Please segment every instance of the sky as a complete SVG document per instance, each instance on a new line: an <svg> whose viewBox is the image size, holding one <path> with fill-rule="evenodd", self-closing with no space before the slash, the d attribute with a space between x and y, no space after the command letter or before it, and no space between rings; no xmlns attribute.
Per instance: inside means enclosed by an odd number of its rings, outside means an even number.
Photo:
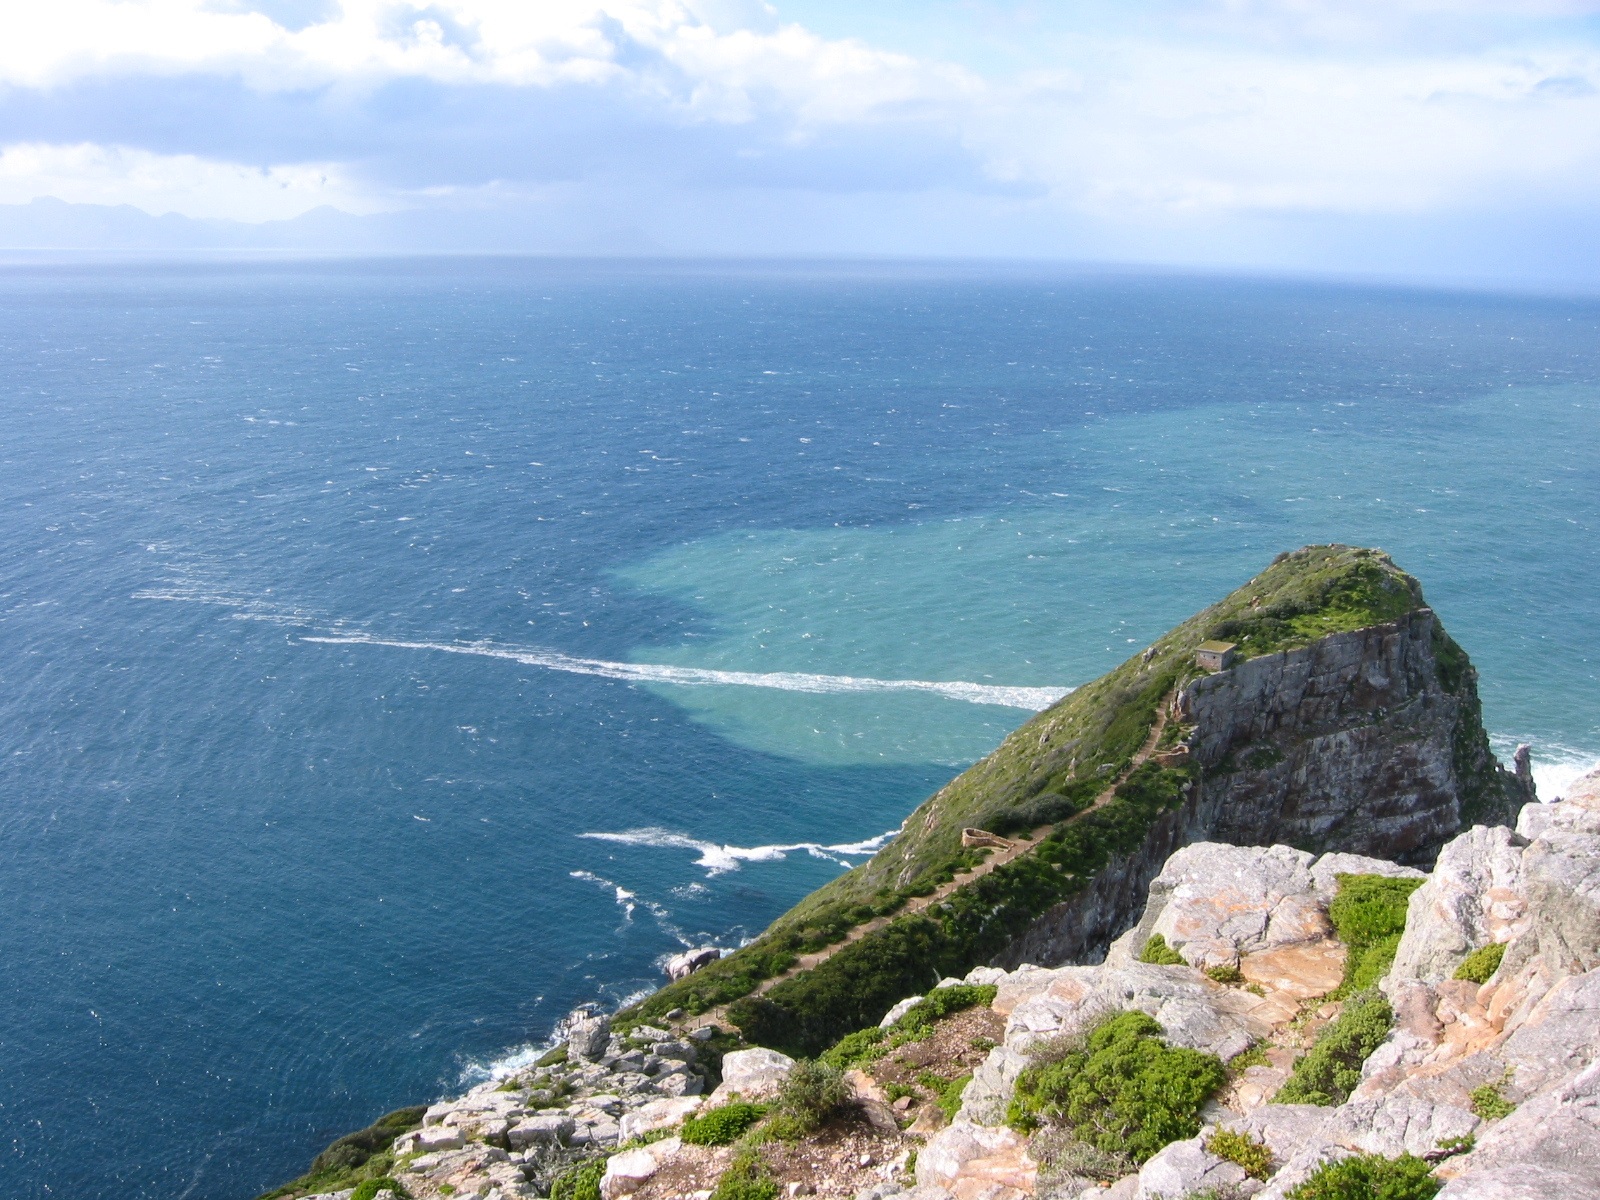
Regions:
<svg viewBox="0 0 1600 1200"><path fill-rule="evenodd" d="M444 236L491 248L673 254L986 256L1540 281L1581 286L1600 276L1600 0L509 0L4 0L0 6L0 206L44 198L246 223L282 221L328 205L419 249Z"/></svg>

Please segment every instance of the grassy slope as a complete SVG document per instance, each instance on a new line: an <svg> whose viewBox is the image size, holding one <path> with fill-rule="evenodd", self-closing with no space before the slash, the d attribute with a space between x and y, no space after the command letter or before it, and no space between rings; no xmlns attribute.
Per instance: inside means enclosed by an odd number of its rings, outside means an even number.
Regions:
<svg viewBox="0 0 1600 1200"><path fill-rule="evenodd" d="M970 824L1005 834L1063 820L1084 809L1127 764L1148 735L1164 696L1197 674L1193 649L1213 637L1238 643L1243 658L1304 646L1326 635L1394 620L1424 605L1420 585L1380 552L1337 545L1310 547L1280 557L1249 583L1172 630L1150 649L1076 691L1014 732L995 751L930 798L907 819L902 833L873 859L812 893L748 947L653 995L625 1017L655 1018L677 1006L696 1013L750 992L762 979L781 972L800 954L839 941L855 924L896 911L910 895L925 894L977 859L960 847L960 830ZM993 904L1019 903L1036 913L1070 890L1071 875L1094 870L1172 800L1179 773L1160 781L1148 769L1128 782L1129 801L1090 818L1093 847L1062 856L1062 846L1043 846L992 875L983 887ZM953 956L937 920L903 918L869 939L900 938L907 951L949 961ZM1054 859L1054 885L1020 882L1040 857ZM997 937L997 925L963 947L973 953Z"/></svg>

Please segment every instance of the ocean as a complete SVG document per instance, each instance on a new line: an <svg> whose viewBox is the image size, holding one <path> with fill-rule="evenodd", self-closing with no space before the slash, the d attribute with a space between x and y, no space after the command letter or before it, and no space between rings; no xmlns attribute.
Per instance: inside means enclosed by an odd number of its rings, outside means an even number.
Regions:
<svg viewBox="0 0 1600 1200"><path fill-rule="evenodd" d="M1546 797L1599 758L1600 301L1301 281L974 265L485 260L13 265L0 268L0 756L0 1196L244 1200L298 1173L326 1142L390 1109L456 1091L536 1052L576 1004L616 1004L660 982L662 958L692 944L733 945L879 844L924 797L1057 695L1102 673L1293 546L1328 540L1382 546L1413 574L1475 663L1496 748L1529 740Z"/></svg>

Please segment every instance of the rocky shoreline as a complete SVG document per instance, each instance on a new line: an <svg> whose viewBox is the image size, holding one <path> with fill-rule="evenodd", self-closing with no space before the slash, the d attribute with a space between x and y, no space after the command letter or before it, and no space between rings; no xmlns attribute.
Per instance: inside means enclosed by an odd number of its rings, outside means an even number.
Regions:
<svg viewBox="0 0 1600 1200"><path fill-rule="evenodd" d="M988 1004L891 1036L926 998L908 997L873 1035L896 1048L849 1069L847 1097L824 1126L798 1138L755 1141L771 1192L873 1200L1152 1200L1196 1196L1289 1200L1331 1163L1415 1160L1444 1200L1516 1200L1600 1196L1600 771L1576 783L1563 801L1526 806L1515 828L1477 825L1448 842L1431 872L1352 854L1199 842L1172 854L1149 887L1144 913L1098 966L980 968L936 988L982 989ZM428 1108L419 1127L396 1140L394 1180L415 1200L545 1196L576 1163L595 1162L589 1183L601 1200L706 1200L731 1170L739 1148L685 1141L685 1120L738 1102L773 1102L797 1068L791 1058L764 1048L734 1049L731 1034L637 1026L615 1033L606 1017L575 1021L565 1046L536 1066ZM1123 1012L1153 1017L1166 1044L1227 1063L1227 1081L1205 1102L1193 1135L1172 1140L1117 1179L1104 1179L1104 1163L1129 1160L1067 1152L1055 1124L1032 1129L1017 1120L1019 1085L1044 1052ZM1364 994L1338 996L1359 946L1339 939L1338 904L1353 880L1389 881L1410 893L1391 963ZM1361 1002L1383 1007L1387 1023L1335 1103L1274 1103ZM951 1106L914 1084L918 1067L953 1062L943 1039L977 1066ZM1461 975L1471 956L1498 960L1481 982ZM318 1200L349 1200L351 1189Z"/></svg>

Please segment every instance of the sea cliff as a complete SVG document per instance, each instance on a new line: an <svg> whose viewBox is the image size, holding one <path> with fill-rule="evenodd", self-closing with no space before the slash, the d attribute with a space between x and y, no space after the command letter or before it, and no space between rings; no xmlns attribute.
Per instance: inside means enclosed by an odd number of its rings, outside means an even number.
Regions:
<svg viewBox="0 0 1600 1200"><path fill-rule="evenodd" d="M1277 847L1311 878L1318 862L1358 861L1364 874L1417 878L1470 827L1511 828L1534 793L1526 767L1508 773L1488 750L1472 665L1425 602L1420 585L1379 551L1321 545L1281 556L1259 575L1120 666L1036 717L911 814L897 837L872 860L814 893L749 946L700 968L611 1020L582 1028L537 1069L427 1110L404 1110L325 1154L309 1175L273 1195L330 1194L388 1171L415 1196L597 1196L604 1169L607 1200L644 1187L675 1159L669 1150L629 1151L640 1161L611 1170L617 1146L669 1130L705 1103L781 1090L794 1058L830 1055L895 1012L894 1037L911 1046L957 1020L967 1041L929 1054L941 1070L983 1072L971 1047L1009 1033L1013 1013L972 990L1049 969L1090 970L1135 935L1147 940L1172 865L1199 846ZM880 1187L899 1191L912 1135L934 1134L940 1124L932 1110L901 1118L891 1104L919 1093L915 1074L887 1078L854 1078L849 1105L867 1129L836 1128L856 1159L876 1157ZM1347 949L1313 913L1334 903L1335 884L1302 886L1301 913L1334 958ZM1270 1024L1239 1018L1230 1056L1268 1038ZM928 1175L920 1200L967 1195ZM1229 645L1222 669L1208 670L1200 646ZM996 1200L1034 1194L1008 1175ZM1189 971L1241 964L1189 963L1180 937L1173 952ZM815 1174L835 1193L852 1170ZM938 1111L967 1111L958 1087ZM1001 1135L971 1134L980 1149ZM638 1187L618 1181L637 1167ZM1124 961L1116 970L1157 970Z"/></svg>

